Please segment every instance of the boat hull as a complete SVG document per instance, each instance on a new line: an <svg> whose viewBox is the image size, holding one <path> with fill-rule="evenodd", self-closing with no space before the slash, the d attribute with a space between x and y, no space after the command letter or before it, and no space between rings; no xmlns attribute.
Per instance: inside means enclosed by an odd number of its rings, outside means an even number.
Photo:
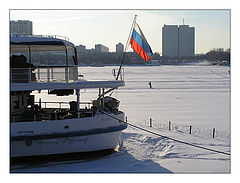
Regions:
<svg viewBox="0 0 240 183"><path fill-rule="evenodd" d="M62 120L47 122L37 122L13 123L11 126L11 140L10 149L12 158L21 157L46 155L61 154L83 152L99 151L109 149L114 149L122 142L121 138L121 134L123 129L127 128L127 124L119 121L124 119L124 113L119 114L113 116L120 120L113 119L103 114L88 118L82 118L69 120Z"/></svg>

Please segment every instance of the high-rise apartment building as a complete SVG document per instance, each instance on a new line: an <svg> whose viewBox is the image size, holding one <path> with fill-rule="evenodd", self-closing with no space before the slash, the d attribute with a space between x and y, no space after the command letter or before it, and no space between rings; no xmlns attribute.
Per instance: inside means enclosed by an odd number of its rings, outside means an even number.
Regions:
<svg viewBox="0 0 240 183"><path fill-rule="evenodd" d="M176 25L164 25L164 27L162 29L162 52L163 56L170 56L175 57L173 56L178 56L178 26Z"/></svg>
<svg viewBox="0 0 240 183"><path fill-rule="evenodd" d="M122 43L118 43L116 46L116 52L119 53L123 53L124 49L124 45Z"/></svg>
<svg viewBox="0 0 240 183"><path fill-rule="evenodd" d="M98 44L96 45L95 46L95 50L97 53L108 52L109 52L109 48L103 45L99 44Z"/></svg>
<svg viewBox="0 0 240 183"><path fill-rule="evenodd" d="M16 21L10 21L10 33L24 34L31 35L33 34L32 27L32 22L28 20L18 20Z"/></svg>
<svg viewBox="0 0 240 183"><path fill-rule="evenodd" d="M179 25L179 52L178 56L182 57L183 56L194 56L195 52L195 28L193 27L189 27L189 25Z"/></svg>
<svg viewBox="0 0 240 183"><path fill-rule="evenodd" d="M162 29L162 52L163 56L175 57L178 56L182 57L187 56L194 56L195 52L195 28L193 27L189 27L189 25L164 25Z"/></svg>
<svg viewBox="0 0 240 183"><path fill-rule="evenodd" d="M85 53L86 51L86 46L82 45L78 45L80 46L76 46L77 52L80 53Z"/></svg>

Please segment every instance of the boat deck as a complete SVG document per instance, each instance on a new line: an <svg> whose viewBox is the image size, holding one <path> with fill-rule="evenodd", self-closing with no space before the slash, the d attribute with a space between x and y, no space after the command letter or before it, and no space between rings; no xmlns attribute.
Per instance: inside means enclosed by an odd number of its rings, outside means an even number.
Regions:
<svg viewBox="0 0 240 183"><path fill-rule="evenodd" d="M80 81L67 82L69 83L63 82L53 82L39 83L35 82L21 83L11 83L10 86L10 91L24 91L43 90L47 90L74 89L80 89L99 88L116 88L120 87L125 86L125 82L122 80L114 81L116 80L102 81L94 81L78 80Z"/></svg>

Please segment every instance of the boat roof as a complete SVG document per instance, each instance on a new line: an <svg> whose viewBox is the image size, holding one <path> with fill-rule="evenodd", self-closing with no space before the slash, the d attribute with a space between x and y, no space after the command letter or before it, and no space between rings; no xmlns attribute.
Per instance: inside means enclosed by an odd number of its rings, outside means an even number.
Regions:
<svg viewBox="0 0 240 183"><path fill-rule="evenodd" d="M100 88L116 88L120 87L125 86L125 82L122 80L115 81L117 80L109 81L92 81L80 80L82 81L67 82L69 83L64 82L60 83L61 82L53 82L39 83L35 82L31 83L11 83L10 86L10 91L25 91L44 90L52 90L71 89L81 89Z"/></svg>
<svg viewBox="0 0 240 183"><path fill-rule="evenodd" d="M55 36L51 36L33 35L29 35L15 34L11 34L10 37L10 48L11 52L16 52L27 51L31 46L31 51L56 51L65 50L65 48L69 49L73 49L75 45L67 40L58 38Z"/></svg>

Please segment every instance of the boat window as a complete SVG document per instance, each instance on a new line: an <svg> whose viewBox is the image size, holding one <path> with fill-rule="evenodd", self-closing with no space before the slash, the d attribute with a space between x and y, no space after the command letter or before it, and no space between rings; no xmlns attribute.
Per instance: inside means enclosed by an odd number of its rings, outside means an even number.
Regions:
<svg viewBox="0 0 240 183"><path fill-rule="evenodd" d="M66 62L66 52L64 51L43 51L35 52L37 51L32 52L32 64L36 65L34 66L40 66L38 65L45 66L66 66L66 64L69 66L73 66L74 64L73 58L72 57L74 54L72 50L68 50L68 63L67 63Z"/></svg>
<svg viewBox="0 0 240 183"><path fill-rule="evenodd" d="M29 54L29 47L26 45L11 45L10 51L11 49L10 57L13 55L24 55L27 59L28 64L30 62L36 66L45 66L66 66L66 65L70 66L74 66L74 57L73 59L74 53L74 49L67 49L67 63L66 60L66 51L64 46L53 46L51 45L47 46L31 45L30 48L31 52ZM30 55L31 57L31 62L30 59Z"/></svg>

